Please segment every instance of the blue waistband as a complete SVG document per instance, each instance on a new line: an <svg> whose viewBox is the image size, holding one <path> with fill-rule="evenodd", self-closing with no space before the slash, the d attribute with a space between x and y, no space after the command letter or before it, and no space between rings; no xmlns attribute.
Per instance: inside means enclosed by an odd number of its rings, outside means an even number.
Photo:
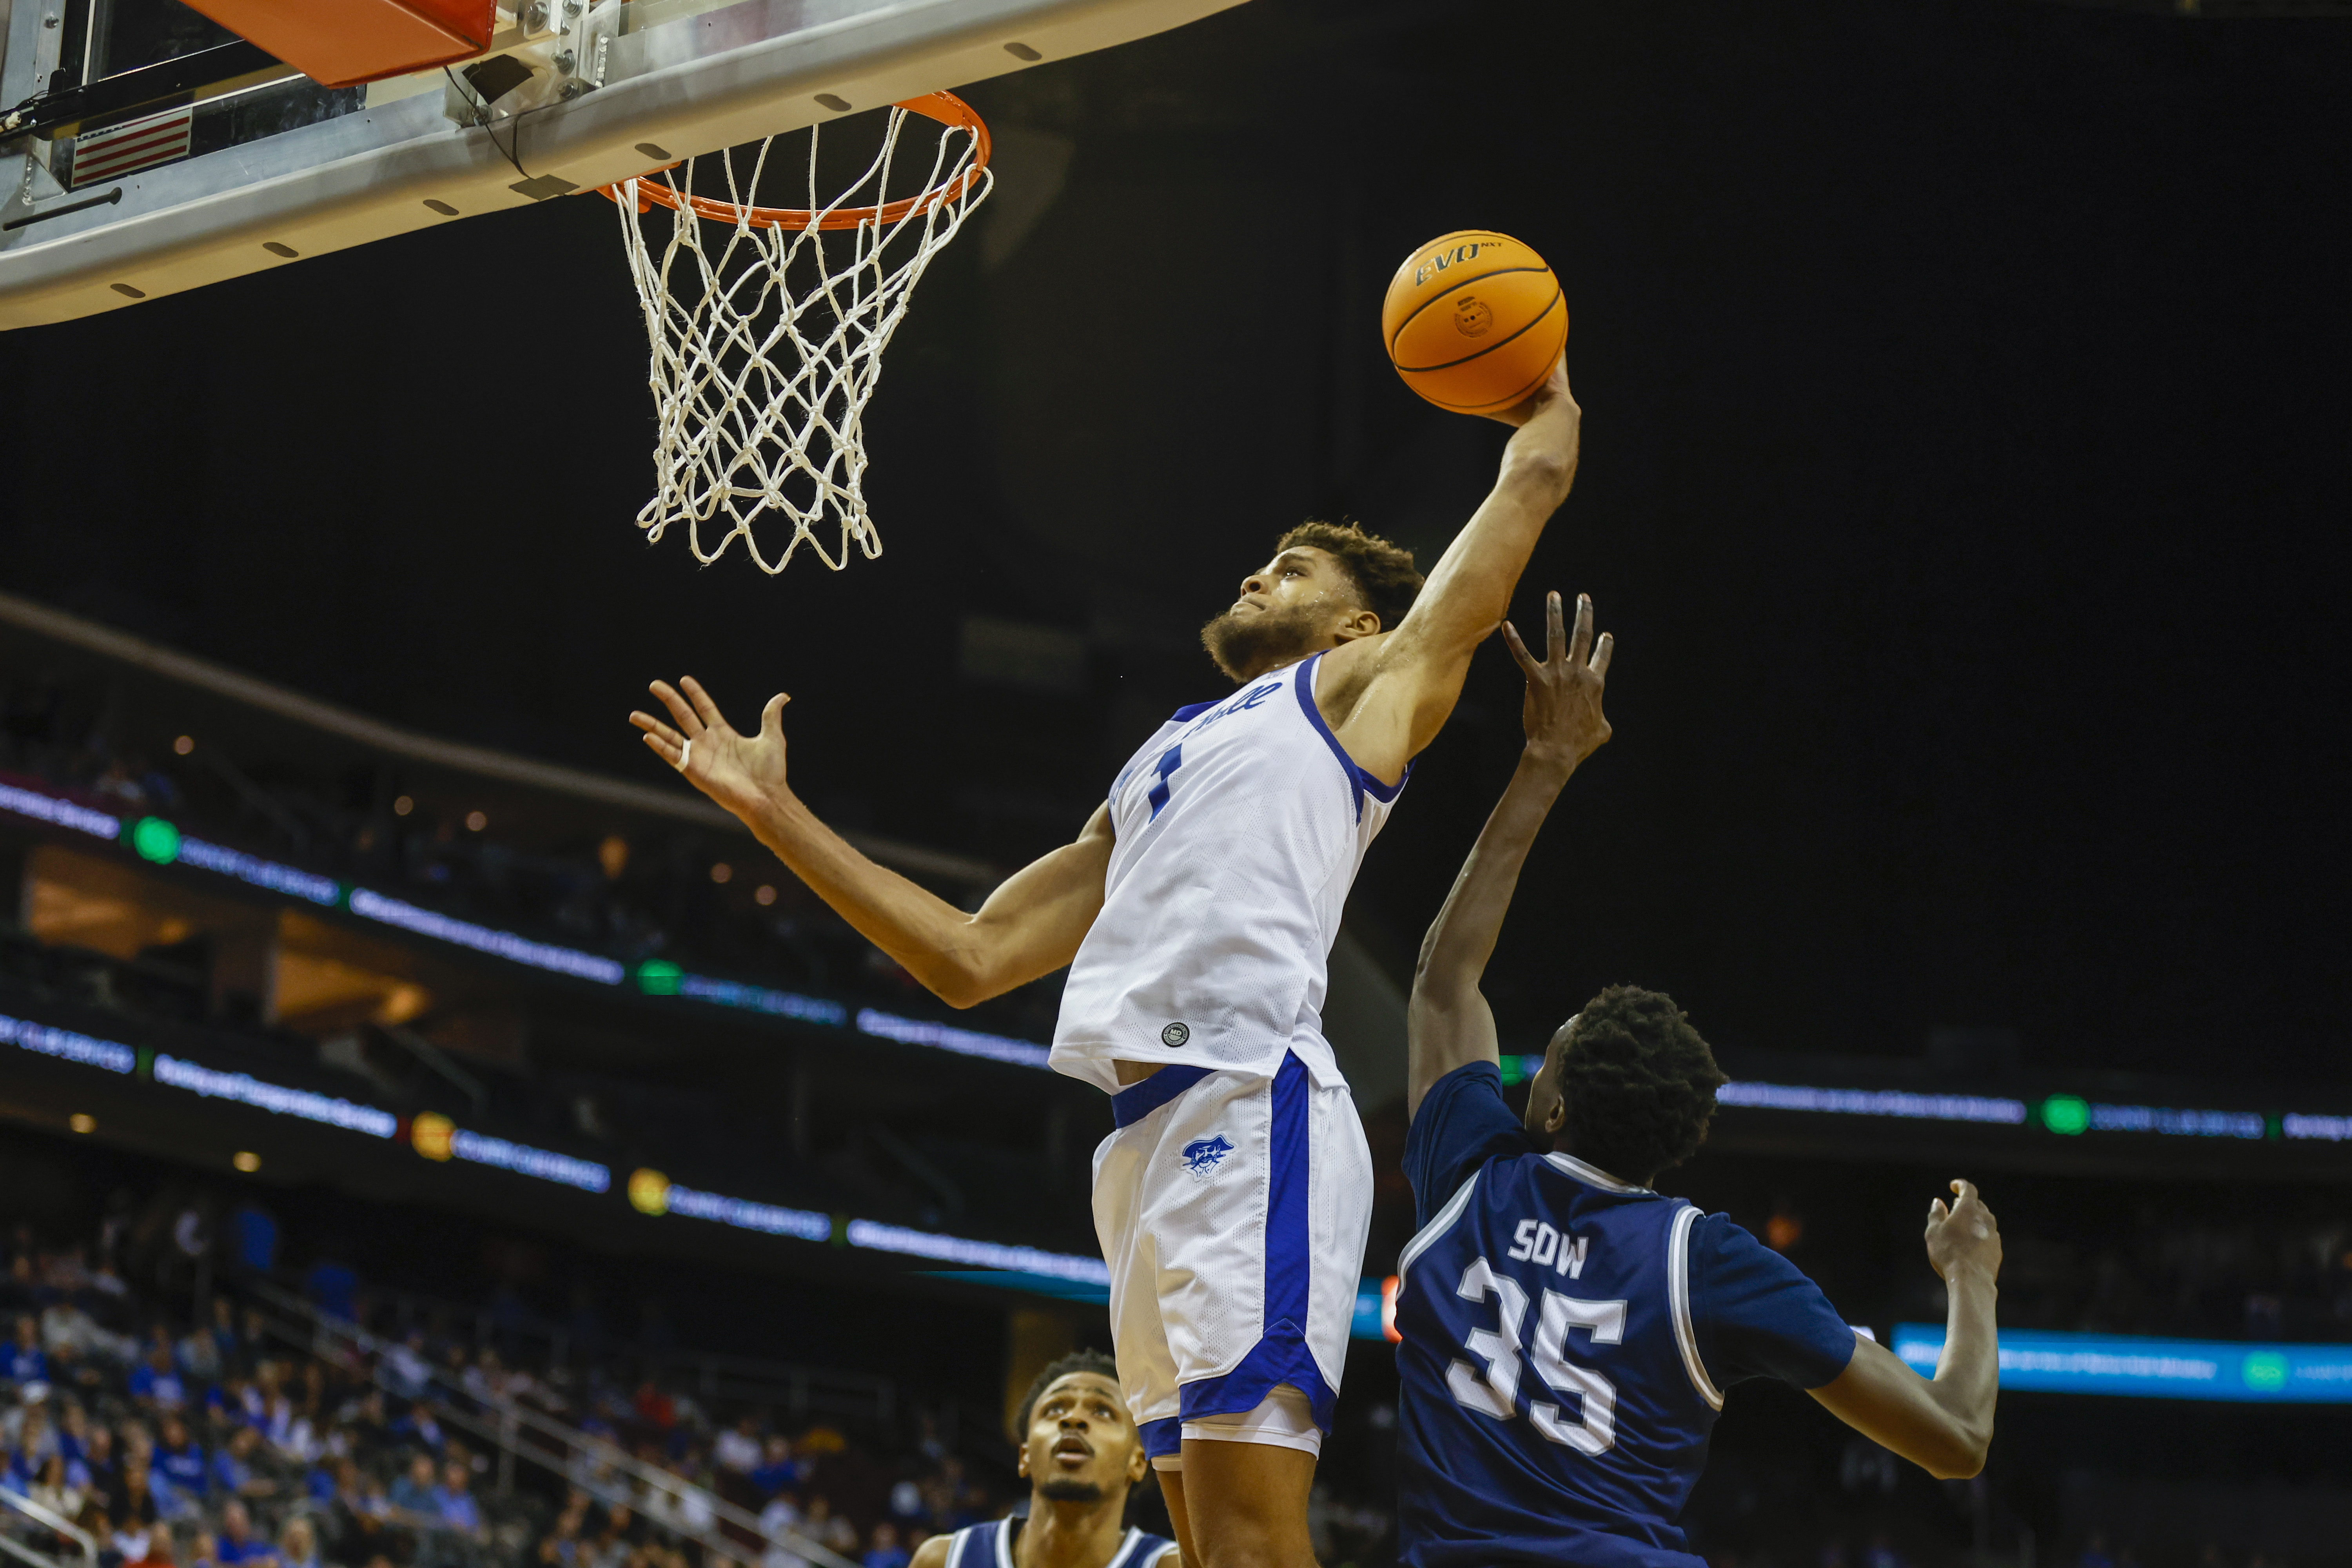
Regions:
<svg viewBox="0 0 2352 1568"><path fill-rule="evenodd" d="M1150 1077L1112 1095L1112 1105L1116 1127L1123 1129L1144 1118L1208 1076L1213 1068L1186 1065L1164 1066Z"/></svg>

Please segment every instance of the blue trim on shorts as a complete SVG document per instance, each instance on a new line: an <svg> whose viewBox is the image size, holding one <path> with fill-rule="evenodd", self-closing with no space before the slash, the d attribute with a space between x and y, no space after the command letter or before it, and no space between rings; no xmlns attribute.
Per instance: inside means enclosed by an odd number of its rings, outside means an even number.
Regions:
<svg viewBox="0 0 2352 1568"><path fill-rule="evenodd" d="M1139 1423L1138 1431L1148 1458L1158 1458L1181 1454L1181 1416Z"/></svg>
<svg viewBox="0 0 2352 1568"><path fill-rule="evenodd" d="M1111 1100L1116 1127L1124 1129L1160 1109L1214 1070L1209 1068L1186 1065L1168 1065L1137 1083L1113 1093Z"/></svg>
<svg viewBox="0 0 2352 1568"><path fill-rule="evenodd" d="M1296 1054L1287 1054L1273 1082L1262 1338L1232 1372L1184 1384L1180 1389L1181 1420L1245 1414L1256 1408L1276 1384L1289 1384L1307 1395L1317 1426L1329 1432L1337 1393L1326 1381L1307 1343L1312 1258L1309 1205L1309 1128L1312 1080L1306 1066Z"/></svg>

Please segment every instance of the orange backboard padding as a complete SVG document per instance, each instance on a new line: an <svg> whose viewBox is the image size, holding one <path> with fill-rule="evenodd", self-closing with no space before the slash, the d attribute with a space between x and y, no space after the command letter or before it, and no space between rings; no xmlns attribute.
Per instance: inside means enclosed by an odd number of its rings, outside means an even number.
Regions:
<svg viewBox="0 0 2352 1568"><path fill-rule="evenodd" d="M193 8L327 87L352 86L467 58L487 51L493 33L495 0L187 0Z"/></svg>

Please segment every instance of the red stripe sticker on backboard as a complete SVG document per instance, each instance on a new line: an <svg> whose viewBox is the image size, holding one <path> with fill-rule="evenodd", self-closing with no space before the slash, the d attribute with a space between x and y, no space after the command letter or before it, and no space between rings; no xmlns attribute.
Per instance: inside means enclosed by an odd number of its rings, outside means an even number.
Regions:
<svg viewBox="0 0 2352 1568"><path fill-rule="evenodd" d="M188 155L194 111L184 108L166 114L110 128L77 138L70 183L77 188L98 181L117 178Z"/></svg>

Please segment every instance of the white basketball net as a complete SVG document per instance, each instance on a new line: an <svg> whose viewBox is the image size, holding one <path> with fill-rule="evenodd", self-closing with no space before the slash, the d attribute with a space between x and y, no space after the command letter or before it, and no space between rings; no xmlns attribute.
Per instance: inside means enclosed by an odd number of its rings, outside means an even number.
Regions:
<svg viewBox="0 0 2352 1568"><path fill-rule="evenodd" d="M809 130L807 213L799 226L760 226L751 205L775 137L614 186L625 247L648 331L657 421L656 493L636 520L651 542L683 521L697 560L711 563L738 538L764 573L779 574L804 543L835 571L845 565L853 544L869 560L882 551L861 487L866 462L861 419L878 382L884 350L904 317L916 282L992 185L992 174L976 166L980 139L967 127L942 125L925 182L908 185L896 152L909 112L891 108L881 148L856 184L829 199L817 194L816 129ZM698 162L723 167L728 214L700 216L688 203ZM927 192L938 194L894 217L886 212L825 233L818 225L848 208L878 208ZM640 186L659 181L680 198L677 209L640 211ZM764 550L753 523L764 517L770 549Z"/></svg>

